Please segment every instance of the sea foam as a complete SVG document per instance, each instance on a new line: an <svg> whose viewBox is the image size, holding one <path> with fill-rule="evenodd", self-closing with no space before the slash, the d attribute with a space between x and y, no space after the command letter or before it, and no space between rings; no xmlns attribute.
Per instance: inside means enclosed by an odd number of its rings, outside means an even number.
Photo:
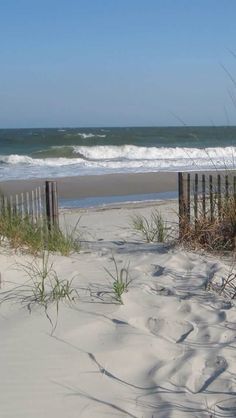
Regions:
<svg viewBox="0 0 236 418"><path fill-rule="evenodd" d="M173 160L180 159L201 159L205 160L207 159L212 160L225 158L228 159L236 158L236 147L231 147L233 146L222 148L223 147L206 148L202 149L198 148L177 147L173 148L167 147L140 147L132 145L114 146L74 146L74 153L84 157L85 158L91 160L110 160L117 159L140 160L158 160L169 159Z"/></svg>
<svg viewBox="0 0 236 418"><path fill-rule="evenodd" d="M33 158L28 155L23 155L13 154L0 156L0 178L21 178L42 177L42 167L44 167L43 172L44 177L54 177L125 172L129 173L142 172L173 171L179 171L210 170L214 169L235 168L236 164L236 147L219 147L202 149L198 148L182 148L178 147L174 148L166 147L140 147L131 145L113 146L73 146L73 158L62 156L55 156L53 159L53 151L50 157Z"/></svg>
<svg viewBox="0 0 236 418"><path fill-rule="evenodd" d="M96 137L104 138L107 136L104 134L97 134L87 133L89 134L83 133L78 133L76 134L84 139L86 139Z"/></svg>

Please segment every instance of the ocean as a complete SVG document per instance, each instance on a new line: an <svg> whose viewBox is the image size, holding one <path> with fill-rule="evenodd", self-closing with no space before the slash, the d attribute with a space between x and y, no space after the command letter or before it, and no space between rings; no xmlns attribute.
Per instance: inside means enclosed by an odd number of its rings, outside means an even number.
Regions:
<svg viewBox="0 0 236 418"><path fill-rule="evenodd" d="M236 127L142 127L120 128L62 128L40 129L0 129L0 180L60 177L68 176L95 175L113 173L125 173L192 170L204 170L230 168L236 168Z"/></svg>

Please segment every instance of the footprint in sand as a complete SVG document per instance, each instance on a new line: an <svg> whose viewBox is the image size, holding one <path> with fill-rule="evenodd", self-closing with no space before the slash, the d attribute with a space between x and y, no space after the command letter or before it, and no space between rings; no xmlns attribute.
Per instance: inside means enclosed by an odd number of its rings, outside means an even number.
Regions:
<svg viewBox="0 0 236 418"><path fill-rule="evenodd" d="M152 334L163 337L173 342L178 343L182 342L193 330L194 328L192 324L186 321L180 321L182 320L177 321L171 320L169 321L162 318L157 318L152 317L148 318L146 326Z"/></svg>
<svg viewBox="0 0 236 418"><path fill-rule="evenodd" d="M153 283L152 286L146 284L142 286L142 290L146 292L147 293L154 295L167 296L171 296L175 295L175 292L169 287L164 286L160 284L157 284Z"/></svg>
<svg viewBox="0 0 236 418"><path fill-rule="evenodd" d="M226 361L224 358L213 353L210 355L206 356L206 354L199 354L194 350L189 350L189 351L171 361L169 361L153 370L153 381L156 383L162 380L170 383L176 387L181 387L193 393L198 393L203 391L222 373L226 370L228 366Z"/></svg>
<svg viewBox="0 0 236 418"><path fill-rule="evenodd" d="M192 309L190 304L188 303L182 302L178 310L180 313L184 314L188 314L190 313Z"/></svg>
<svg viewBox="0 0 236 418"><path fill-rule="evenodd" d="M192 372L188 379L187 378L186 386L192 393L197 393L206 389L208 385L214 381L221 373L225 371L228 365L226 361L223 357L219 356L212 355L206 358L202 357L197 357L192 360Z"/></svg>

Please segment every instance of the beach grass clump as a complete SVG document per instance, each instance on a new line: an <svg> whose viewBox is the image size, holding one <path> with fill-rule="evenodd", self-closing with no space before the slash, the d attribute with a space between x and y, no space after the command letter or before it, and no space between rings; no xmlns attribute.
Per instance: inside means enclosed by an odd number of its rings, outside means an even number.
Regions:
<svg viewBox="0 0 236 418"><path fill-rule="evenodd" d="M47 230L44 239L44 248L46 248L50 251L54 252L58 252L62 255L67 256L72 252L79 252L81 248L81 245L79 240L74 230L70 232L69 231L63 232L57 227L51 229L50 234Z"/></svg>
<svg viewBox="0 0 236 418"><path fill-rule="evenodd" d="M191 248L203 248L212 251L232 251L236 249L236 200L234 197L230 197L222 202L221 212L216 216L211 216L199 214L198 219L193 223L186 223L186 227L180 241L191 246Z"/></svg>
<svg viewBox="0 0 236 418"><path fill-rule="evenodd" d="M31 282L32 296L32 302L41 304L46 307L51 303L56 303L58 307L58 304L62 299L70 301L74 300L77 294L76 290L72 286L72 280L63 279L59 279L58 275L54 268L54 265L52 261L50 261L50 252L44 250L40 258L35 258L34 261L26 264L22 264L18 267L21 267L29 278Z"/></svg>
<svg viewBox="0 0 236 418"><path fill-rule="evenodd" d="M236 299L236 271L235 258L227 274L224 275L219 277L215 276L210 280L208 282L206 286L206 290L213 291L222 296L226 299L231 300L232 300Z"/></svg>
<svg viewBox="0 0 236 418"><path fill-rule="evenodd" d="M51 254L47 251L43 251L40 257L36 257L31 261L24 263L18 263L15 268L20 271L23 271L28 279L24 284L17 286L12 289L2 293L0 302L14 301L19 303L25 307L27 307L30 313L34 306L38 305L44 308L47 319L50 321L52 328L52 332L54 331L57 325L59 310L59 304L62 302L74 302L78 296L77 290L73 285L73 277L71 280L59 278L57 273L51 260ZM56 319L54 322L49 314L48 310L51 305L56 306Z"/></svg>
<svg viewBox="0 0 236 418"><path fill-rule="evenodd" d="M163 219L162 215L158 210L154 210L151 214L150 219L146 218L145 216L136 214L131 219L131 225L133 229L139 232L147 243L154 242L165 242L168 236L166 223Z"/></svg>
<svg viewBox="0 0 236 418"><path fill-rule="evenodd" d="M120 303L121 304L123 304L122 296L123 294L124 293L128 291L128 288L132 280L130 277L129 268L129 264L125 265L124 265L120 268L119 269L118 264L114 256L115 255L112 255L112 259L114 266L114 273L109 270L106 267L105 270L108 274L112 280L112 286L116 301Z"/></svg>
<svg viewBox="0 0 236 418"><path fill-rule="evenodd" d="M49 232L48 228L47 221L41 220L37 222L33 222L27 215L23 218L19 215L9 210L5 210L0 215L0 242L7 241L12 248L17 249L23 249L34 254L38 253L46 249L53 252L58 252L62 255L68 256L70 252L74 251L78 252L80 249L80 245L79 241L76 237L75 229L70 232L67 229L64 234L59 227L52 227Z"/></svg>
<svg viewBox="0 0 236 418"><path fill-rule="evenodd" d="M31 252L35 252L39 251L42 246L42 241L41 226L37 224L33 224L27 216L23 219L17 214L10 213L10 211L4 211L0 216L0 231L1 241L7 240L11 247L17 249L23 246L29 248Z"/></svg>

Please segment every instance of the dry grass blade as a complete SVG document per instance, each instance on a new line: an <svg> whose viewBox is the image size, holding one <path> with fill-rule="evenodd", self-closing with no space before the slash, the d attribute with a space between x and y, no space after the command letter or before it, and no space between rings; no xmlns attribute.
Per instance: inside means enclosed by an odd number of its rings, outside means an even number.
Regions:
<svg viewBox="0 0 236 418"><path fill-rule="evenodd" d="M184 233L182 234L181 241L186 244L195 249L202 248L212 251L233 251L236 247L236 199L233 197L223 201L220 216L216 216L212 218L208 215L199 214L197 220L191 223L186 222L186 228L184 228ZM183 218L182 225L185 223Z"/></svg>

